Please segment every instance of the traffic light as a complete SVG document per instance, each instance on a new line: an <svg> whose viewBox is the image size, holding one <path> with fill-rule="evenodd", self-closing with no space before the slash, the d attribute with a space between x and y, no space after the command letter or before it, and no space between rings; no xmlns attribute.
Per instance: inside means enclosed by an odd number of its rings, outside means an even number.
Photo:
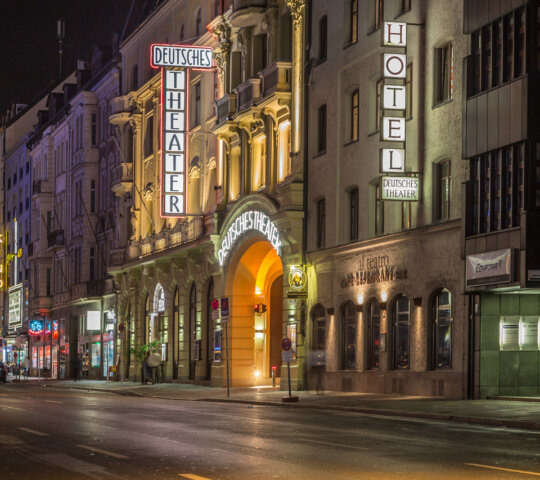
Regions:
<svg viewBox="0 0 540 480"><path fill-rule="evenodd" d="M267 308L266 304L261 303L254 305L254 309L255 313L259 315L265 313L267 309Z"/></svg>

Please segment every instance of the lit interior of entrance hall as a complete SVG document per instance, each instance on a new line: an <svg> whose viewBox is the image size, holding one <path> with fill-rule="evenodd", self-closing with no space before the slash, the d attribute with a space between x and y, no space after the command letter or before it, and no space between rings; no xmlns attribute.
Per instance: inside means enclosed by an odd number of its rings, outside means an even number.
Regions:
<svg viewBox="0 0 540 480"><path fill-rule="evenodd" d="M276 375L280 376L281 364L281 343L283 324L283 267L280 257L268 241L254 238L244 240L244 249L236 253L229 264L226 288L230 306L229 346L230 350L231 382L233 386L271 385L272 366L276 366ZM256 304L266 304L266 312L259 314L254 313Z"/></svg>

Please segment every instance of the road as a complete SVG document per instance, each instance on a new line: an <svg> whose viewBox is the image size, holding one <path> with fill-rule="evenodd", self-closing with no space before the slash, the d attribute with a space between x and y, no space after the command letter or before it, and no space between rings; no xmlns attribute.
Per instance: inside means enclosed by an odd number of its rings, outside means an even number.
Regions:
<svg viewBox="0 0 540 480"><path fill-rule="evenodd" d="M164 400L28 385L7 384L0 387L0 433L1 459L0 478L52 480L77 479L189 479L193 480L296 479L324 480L335 479L375 480L390 479L525 479L540 478L540 432L535 432L412 419L389 418L354 413L217 403Z"/></svg>

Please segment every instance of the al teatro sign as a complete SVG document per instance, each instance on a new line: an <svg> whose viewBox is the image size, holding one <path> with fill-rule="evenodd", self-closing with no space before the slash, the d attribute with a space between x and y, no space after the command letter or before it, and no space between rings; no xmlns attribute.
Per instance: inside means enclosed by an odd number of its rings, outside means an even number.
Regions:
<svg viewBox="0 0 540 480"><path fill-rule="evenodd" d="M232 222L227 230L223 235L220 241L217 256L220 266L223 266L228 256L236 244L238 243L241 236L249 231L254 231L260 233L266 237L278 255L280 255L282 243L277 227L271 220L269 216L261 211L255 210L249 210L238 215Z"/></svg>

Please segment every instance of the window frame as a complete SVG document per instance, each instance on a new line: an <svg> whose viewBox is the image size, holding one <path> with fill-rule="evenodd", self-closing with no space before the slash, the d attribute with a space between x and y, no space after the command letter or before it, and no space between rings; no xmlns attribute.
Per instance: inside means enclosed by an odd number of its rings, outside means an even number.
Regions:
<svg viewBox="0 0 540 480"><path fill-rule="evenodd" d="M358 0L350 0L349 7L349 17L350 21L349 26L349 35L348 44L350 45L358 43Z"/></svg>
<svg viewBox="0 0 540 480"><path fill-rule="evenodd" d="M342 305L340 312L340 365L342 370L353 371L357 369L357 350L358 328L358 321L357 314L354 303L351 300Z"/></svg>
<svg viewBox="0 0 540 480"><path fill-rule="evenodd" d="M311 361L311 369L320 370L324 370L326 367L326 350L327 342L326 319L326 312L324 308L321 304L316 304L311 311L312 330L311 347L312 356ZM321 330L323 340L321 343L320 341Z"/></svg>
<svg viewBox="0 0 540 480"><path fill-rule="evenodd" d="M400 294L392 301L391 317L390 315L391 321L390 329L392 333L391 336L391 368L394 370L410 370L410 338L411 316L411 301L407 296ZM402 327L406 324L406 360L400 357L400 348L402 337ZM407 301L407 308L406 312L407 318L405 323L402 318L399 317L405 314L405 310L400 310L400 301L405 300Z"/></svg>
<svg viewBox="0 0 540 480"><path fill-rule="evenodd" d="M433 106L435 107L449 102L453 100L453 91L454 87L453 76L453 71L454 53L453 42L449 42L442 46L434 49L434 80L433 84L434 88L433 97Z"/></svg>
<svg viewBox="0 0 540 480"><path fill-rule="evenodd" d="M349 197L349 241L357 241L359 237L359 187L355 187L348 191Z"/></svg>
<svg viewBox="0 0 540 480"><path fill-rule="evenodd" d="M359 140L359 123L360 119L359 114L359 89L357 88L353 90L350 96L350 135L349 142L355 142Z"/></svg>
<svg viewBox="0 0 540 480"><path fill-rule="evenodd" d="M327 60L328 52L328 19L327 15L323 15L319 21L319 54L318 59L319 63L323 63Z"/></svg>
<svg viewBox="0 0 540 480"><path fill-rule="evenodd" d="M430 327L430 364L429 366L431 370L447 370L452 368L452 327L453 323L452 314L452 294L448 289L442 288L433 295L431 304ZM450 333L449 338L449 348L448 361L439 366L440 361L439 342L442 328L448 328ZM445 293L448 295L449 303L443 305L448 312L448 325L444 325L441 329L440 320L440 311L442 310L439 302L441 297Z"/></svg>
<svg viewBox="0 0 540 480"><path fill-rule="evenodd" d="M327 143L327 104L323 104L318 107L317 114L317 154L321 154L326 153Z"/></svg>
<svg viewBox="0 0 540 480"><path fill-rule="evenodd" d="M326 240L326 205L325 198L317 200L317 236L316 247L321 249L325 248Z"/></svg>
<svg viewBox="0 0 540 480"><path fill-rule="evenodd" d="M380 368L381 362L381 351L380 347L381 329L381 310L378 302L374 297L367 302L366 314L367 314L366 328L367 358L367 364L366 366L367 370L375 370Z"/></svg>

